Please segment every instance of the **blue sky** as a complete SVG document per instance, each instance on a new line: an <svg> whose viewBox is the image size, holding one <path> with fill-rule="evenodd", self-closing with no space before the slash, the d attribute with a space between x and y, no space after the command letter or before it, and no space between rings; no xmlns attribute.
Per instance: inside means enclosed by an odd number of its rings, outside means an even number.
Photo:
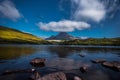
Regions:
<svg viewBox="0 0 120 80"><path fill-rule="evenodd" d="M97 38L104 37L120 37L120 32L119 34L120 28L120 1L118 0L0 0L0 25L1 25L13 28L26 32L30 33L43 38L49 37L49 36L58 34L60 32L67 32L75 36L82 37L93 37Z"/></svg>

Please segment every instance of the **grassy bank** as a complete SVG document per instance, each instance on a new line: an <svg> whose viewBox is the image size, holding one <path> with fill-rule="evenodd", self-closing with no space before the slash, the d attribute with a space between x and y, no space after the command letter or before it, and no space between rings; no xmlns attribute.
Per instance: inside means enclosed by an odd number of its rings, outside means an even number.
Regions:
<svg viewBox="0 0 120 80"><path fill-rule="evenodd" d="M120 46L120 38L88 38L90 39L80 40L76 40L64 41L59 44L63 45L107 45Z"/></svg>

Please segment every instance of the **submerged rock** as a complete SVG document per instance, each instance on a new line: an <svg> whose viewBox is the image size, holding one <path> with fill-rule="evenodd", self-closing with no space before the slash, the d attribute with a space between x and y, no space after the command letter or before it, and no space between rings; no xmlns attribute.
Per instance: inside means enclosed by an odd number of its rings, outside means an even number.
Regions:
<svg viewBox="0 0 120 80"><path fill-rule="evenodd" d="M45 61L47 61L43 58L37 58L33 59L30 63L32 66L37 67L44 67L45 65Z"/></svg>
<svg viewBox="0 0 120 80"><path fill-rule="evenodd" d="M118 71L120 71L120 62L116 61L112 61L114 62L106 62L102 63L102 65L111 69Z"/></svg>
<svg viewBox="0 0 120 80"><path fill-rule="evenodd" d="M13 70L7 70L2 74L4 75L17 73L29 73L37 71L33 68L34 69L25 69Z"/></svg>
<svg viewBox="0 0 120 80"><path fill-rule="evenodd" d="M106 61L105 59L95 59L97 60L92 60L93 63L102 63Z"/></svg>

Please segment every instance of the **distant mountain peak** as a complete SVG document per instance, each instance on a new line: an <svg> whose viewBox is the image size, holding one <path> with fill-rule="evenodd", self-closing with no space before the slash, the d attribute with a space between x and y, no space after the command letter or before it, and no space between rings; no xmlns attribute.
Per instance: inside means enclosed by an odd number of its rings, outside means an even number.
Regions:
<svg viewBox="0 0 120 80"><path fill-rule="evenodd" d="M57 35L60 36L72 36L70 35L66 32L61 32Z"/></svg>
<svg viewBox="0 0 120 80"><path fill-rule="evenodd" d="M47 40L72 40L77 39L77 38L65 32L61 32L55 36L52 36L46 39Z"/></svg>

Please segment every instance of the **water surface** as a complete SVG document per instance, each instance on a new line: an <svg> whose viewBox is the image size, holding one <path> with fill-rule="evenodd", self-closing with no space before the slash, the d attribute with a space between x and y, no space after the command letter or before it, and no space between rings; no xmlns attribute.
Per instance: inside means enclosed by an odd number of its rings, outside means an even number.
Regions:
<svg viewBox="0 0 120 80"><path fill-rule="evenodd" d="M85 80L120 80L119 75L120 77L120 72L115 71L102 66L101 64L95 64L91 62L91 60L98 59L105 59L108 61L120 61L120 48L118 45L117 47L113 46L77 46L71 45L67 46L63 45L62 46L58 45L0 45L0 76L0 80L29 80L29 75L30 77L31 73L22 73L7 75L1 75L5 70L11 70L22 69L31 68L35 68L40 72L41 76L43 76L50 73L60 71L62 71L66 73L68 77L73 77L71 76L75 75L82 77ZM39 68L41 67L35 67L29 64L32 59L37 58L35 57L45 58L46 60L45 67ZM86 73L82 73L79 69L79 68L84 65L90 67ZM81 57L80 54L85 56L86 57ZM70 78L69 80L71 80Z"/></svg>

